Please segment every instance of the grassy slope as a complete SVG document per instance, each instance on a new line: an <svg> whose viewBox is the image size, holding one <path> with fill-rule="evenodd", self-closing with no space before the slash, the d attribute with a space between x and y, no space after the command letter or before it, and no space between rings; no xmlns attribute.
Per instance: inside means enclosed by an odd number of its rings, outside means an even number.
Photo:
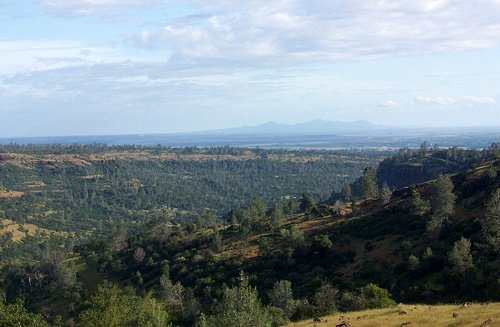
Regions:
<svg viewBox="0 0 500 327"><path fill-rule="evenodd" d="M14 236L12 237L13 241L20 242L27 234L32 236L38 233L48 236L52 234L63 236L68 236L70 233L63 232L59 232L39 227L33 224L26 223L21 225L27 232L23 232L19 230L20 224L14 221L7 219L0 219L0 235L5 234L9 232Z"/></svg>
<svg viewBox="0 0 500 327"><path fill-rule="evenodd" d="M395 308L343 313L321 318L321 322L315 322L311 319L306 321L290 323L287 327L304 327L308 326L327 327L334 327L343 321L347 321L354 327L392 327L401 326L406 323L411 322L406 326L413 327L428 326L439 327L464 326L462 327L499 326L500 322L500 303L494 303L485 305L479 304L474 304L466 307L455 305L428 306L418 305L399 305ZM457 313L459 317L453 317L453 313ZM406 312L406 314L401 314L401 312Z"/></svg>

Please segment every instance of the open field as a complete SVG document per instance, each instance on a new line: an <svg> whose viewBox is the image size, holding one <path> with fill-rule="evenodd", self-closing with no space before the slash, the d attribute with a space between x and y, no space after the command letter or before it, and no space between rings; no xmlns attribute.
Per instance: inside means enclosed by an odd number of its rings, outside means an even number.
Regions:
<svg viewBox="0 0 500 327"><path fill-rule="evenodd" d="M401 326L416 327L432 326L435 327L456 327L460 326L467 327L475 327L500 326L500 303L494 303L492 304L474 304L466 306L460 305L442 305L438 306L418 305L399 305L395 308L363 311L359 312L340 313L335 315L320 318L320 322L311 319L300 322L290 323L287 327L304 327L308 326L325 327L334 327L342 324L345 320L351 327L397 327Z"/></svg>

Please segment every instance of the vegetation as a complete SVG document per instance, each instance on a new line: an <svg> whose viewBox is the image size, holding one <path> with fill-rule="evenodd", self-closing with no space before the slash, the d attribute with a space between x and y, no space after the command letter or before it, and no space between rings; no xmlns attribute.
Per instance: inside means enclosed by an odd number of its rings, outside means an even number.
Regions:
<svg viewBox="0 0 500 327"><path fill-rule="evenodd" d="M41 157L55 155L43 147L18 148L18 155L1 154L2 184L6 190L23 191L23 196L1 198L0 215L17 224L21 234L14 239L12 232L0 235L0 292L5 300L0 312L17 324L24 319L33 319L33 326L63 325L68 326L280 326L289 322L342 312L395 307L395 302L420 303L500 300L497 238L500 163L494 147L475 156L464 150L464 157L477 163L475 167L453 175L437 174L436 179L394 190L389 182L380 179L379 171L366 164L350 177L339 178L323 196L313 188L322 188L327 169L299 177L303 185L288 189L268 176L266 184L257 177L255 184L241 185L241 194L235 194L229 176L248 180L253 173L271 174L302 165L319 168L334 154L329 152L267 151L229 148L200 149L128 148L100 148L96 146L77 149L54 148L50 151L69 151L42 164ZM173 199L198 194L192 209L170 206L164 193L179 185L190 185L189 191L179 186ZM430 149L425 146L414 154L403 152L407 159L386 159L400 165L405 160L419 160L425 166L428 158L438 158L444 150ZM199 167L187 181L169 184L166 170L178 177L180 173L167 167ZM80 166L73 162L77 153L87 163ZM26 186L41 176L43 186ZM226 184L211 184L215 178L227 178ZM85 186L90 193L76 191L75 185ZM43 317L29 314L24 310L43 313ZM22 152L25 162L14 164ZM46 176L39 172L56 169ZM37 163L26 168L30 159ZM29 191L40 187L41 193Z"/></svg>

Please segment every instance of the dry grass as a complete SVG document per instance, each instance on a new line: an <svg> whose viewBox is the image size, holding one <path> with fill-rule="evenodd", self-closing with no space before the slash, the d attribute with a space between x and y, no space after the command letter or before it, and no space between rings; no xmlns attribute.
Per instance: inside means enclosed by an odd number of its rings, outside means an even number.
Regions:
<svg viewBox="0 0 500 327"><path fill-rule="evenodd" d="M13 236L12 239L13 241L20 242L26 235L26 233L19 230L20 225L16 222L8 219L1 219L0 226L0 235L7 234L5 233L11 232ZM32 236L40 233L48 235L53 234L64 236L68 236L68 233L64 232L57 232L52 230L44 229L32 224L25 223L21 226L27 231L28 235Z"/></svg>
<svg viewBox="0 0 500 327"><path fill-rule="evenodd" d="M0 191L0 198L17 198L23 196L24 194L23 192L15 191Z"/></svg>
<svg viewBox="0 0 500 327"><path fill-rule="evenodd" d="M500 303L494 303L485 305L479 304L475 304L465 307L461 305L445 305L437 306L415 305L400 305L395 308L344 313L321 318L321 322L314 322L312 319L300 322L291 323L287 327L334 327L346 320L353 327L397 327L401 326L414 327L432 326L435 327L452 327L456 326L471 327L493 327L500 326ZM453 317L454 312L459 316Z"/></svg>

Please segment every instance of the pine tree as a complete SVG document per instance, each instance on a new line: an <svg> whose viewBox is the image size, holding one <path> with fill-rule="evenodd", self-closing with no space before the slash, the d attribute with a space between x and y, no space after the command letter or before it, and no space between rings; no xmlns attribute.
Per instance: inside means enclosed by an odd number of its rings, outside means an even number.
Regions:
<svg viewBox="0 0 500 327"><path fill-rule="evenodd" d="M381 198L384 205L389 204L391 200L392 196L392 192L386 182L384 182L383 186L380 193L380 198Z"/></svg>
<svg viewBox="0 0 500 327"><path fill-rule="evenodd" d="M448 254L448 259L452 267L452 271L456 274L461 276L465 276L465 273L470 269L474 267L473 261L471 253L471 241L463 237L459 241L455 242L455 243L452 249Z"/></svg>
<svg viewBox="0 0 500 327"><path fill-rule="evenodd" d="M292 286L291 282L286 280L282 280L274 283L273 288L269 293L269 297L270 299L271 305L281 309L285 315L290 318L292 314L293 308L295 304L293 297Z"/></svg>
<svg viewBox="0 0 500 327"><path fill-rule="evenodd" d="M376 177L376 170L372 167L368 167L364 170L363 175L361 181L360 192L360 196L365 199L378 197L379 192Z"/></svg>
<svg viewBox="0 0 500 327"><path fill-rule="evenodd" d="M443 225L448 219L448 217L454 213L454 209L456 197L453 193L454 185L449 176L440 174L434 183L433 198L431 204L433 212L432 216L427 226L427 231L431 233L436 233L440 232Z"/></svg>
<svg viewBox="0 0 500 327"><path fill-rule="evenodd" d="M482 228L482 232L486 243L493 252L498 253L500 252L500 189L497 189L486 204L485 215L481 222Z"/></svg>
<svg viewBox="0 0 500 327"><path fill-rule="evenodd" d="M351 187L349 183L345 183L343 186L341 193L345 201L349 202L351 199L352 194Z"/></svg>
<svg viewBox="0 0 500 327"><path fill-rule="evenodd" d="M283 211L285 215L291 215L295 213L297 209L297 204L295 200L291 198L289 198L285 200L283 204Z"/></svg>
<svg viewBox="0 0 500 327"><path fill-rule="evenodd" d="M271 318L267 309L263 307L258 297L257 290L249 285L248 278L241 272L239 285L232 288L226 288L223 292L223 297L221 301L216 307L214 316L204 317L198 322L198 326L209 327L271 327L272 323Z"/></svg>
<svg viewBox="0 0 500 327"><path fill-rule="evenodd" d="M421 198L420 194L418 192L414 192L412 196L412 203L411 208L410 210L411 214L422 217L423 216L429 212L430 212L431 208L430 206L430 202Z"/></svg>
<svg viewBox="0 0 500 327"><path fill-rule="evenodd" d="M301 196L300 202L299 206L301 211L305 213L311 213L316 207L316 201L312 195L308 193L303 193Z"/></svg>
<svg viewBox="0 0 500 327"><path fill-rule="evenodd" d="M283 220L283 213L281 205L277 202L276 202L273 207L269 210L269 220L270 218L271 227L273 230L277 230L280 226Z"/></svg>

